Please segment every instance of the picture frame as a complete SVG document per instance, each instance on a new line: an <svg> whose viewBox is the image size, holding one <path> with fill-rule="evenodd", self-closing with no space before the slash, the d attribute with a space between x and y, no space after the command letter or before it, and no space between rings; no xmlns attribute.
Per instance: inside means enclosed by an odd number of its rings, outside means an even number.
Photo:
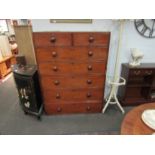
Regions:
<svg viewBox="0 0 155 155"><path fill-rule="evenodd" d="M86 24L91 24L92 23L92 19L50 19L50 23L73 23Z"/></svg>

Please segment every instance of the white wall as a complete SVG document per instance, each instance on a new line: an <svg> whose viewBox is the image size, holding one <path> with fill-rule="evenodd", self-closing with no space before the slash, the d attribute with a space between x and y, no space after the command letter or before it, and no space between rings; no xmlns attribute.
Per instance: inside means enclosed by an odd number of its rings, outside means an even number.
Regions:
<svg viewBox="0 0 155 155"><path fill-rule="evenodd" d="M110 31L111 33L111 38L110 43L109 54L107 70L107 75L108 75L112 76L114 72L115 61L115 57L117 49L118 40L119 22L115 20L111 20L95 19L92 24L66 24L50 23L49 20L45 19L37 19L32 20L32 27L34 32L45 31ZM120 49L121 56L120 57L120 63L129 62L130 56L130 48L137 48L141 50L144 54L144 58L143 58L142 62L155 62L155 39L148 39L143 37L139 35L134 26L134 22L132 21L126 21L124 27L122 37L122 45ZM106 85L106 93L107 95L108 88Z"/></svg>

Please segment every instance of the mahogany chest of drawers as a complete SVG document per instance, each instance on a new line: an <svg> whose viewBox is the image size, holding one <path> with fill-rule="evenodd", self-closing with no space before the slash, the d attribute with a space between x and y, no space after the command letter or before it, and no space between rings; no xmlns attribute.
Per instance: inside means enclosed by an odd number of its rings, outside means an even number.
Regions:
<svg viewBox="0 0 155 155"><path fill-rule="evenodd" d="M108 55L110 36L110 32L46 32L34 32L33 37L35 48L36 57L39 70L40 79L42 90L44 102L44 108L47 114L53 114L76 113L82 113L101 112L103 106L104 88L106 69Z"/></svg>
<svg viewBox="0 0 155 155"><path fill-rule="evenodd" d="M143 104L148 102L154 102L155 100L155 64L148 63L144 63L139 66L135 68L136 67L130 67L129 64L122 64L122 68L121 75L123 77L126 79L126 85L122 87L119 88L118 92L118 96L119 96L122 103L122 105L127 105L129 106Z"/></svg>

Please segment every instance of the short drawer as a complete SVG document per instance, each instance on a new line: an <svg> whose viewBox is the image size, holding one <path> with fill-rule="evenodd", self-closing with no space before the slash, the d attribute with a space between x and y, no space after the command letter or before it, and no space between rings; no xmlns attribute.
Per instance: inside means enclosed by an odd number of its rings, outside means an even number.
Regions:
<svg viewBox="0 0 155 155"><path fill-rule="evenodd" d="M131 69L129 72L129 76L142 76L153 75L154 73L154 69Z"/></svg>
<svg viewBox="0 0 155 155"><path fill-rule="evenodd" d="M101 46L109 46L110 34L110 33L92 32L93 33L89 32L91 33L83 32L85 33L73 33L73 43L75 46L79 46L81 45L86 46L90 45Z"/></svg>
<svg viewBox="0 0 155 155"><path fill-rule="evenodd" d="M44 96L44 101L47 103L61 102L66 101L66 104L68 104L68 101L72 101L72 102L76 101L93 100L97 100L102 101L103 97L103 89L99 88L101 89L95 89L91 88L93 89L74 89L66 90L58 89L54 89L50 91L46 91L45 89L44 93L45 91Z"/></svg>
<svg viewBox="0 0 155 155"><path fill-rule="evenodd" d="M42 47L36 48L36 53L37 61L40 62L47 62L61 60L73 60L77 61L84 60L86 61L87 59L88 61L101 60L105 61L107 60L108 52L108 48L106 47L60 47L56 46L58 47Z"/></svg>
<svg viewBox="0 0 155 155"><path fill-rule="evenodd" d="M56 77L50 76L41 76L41 83L44 90L51 90L60 88L63 89L69 88L67 89L80 88L103 88L104 86L105 78L106 77L102 75L90 76L76 76L73 75L69 76Z"/></svg>
<svg viewBox="0 0 155 155"><path fill-rule="evenodd" d="M36 47L49 46L70 46L71 44L71 33L63 32L65 33L60 32L62 33L56 32L34 32L33 35L34 43Z"/></svg>
<svg viewBox="0 0 155 155"><path fill-rule="evenodd" d="M71 63L71 61L69 62L58 62L44 63L40 63L39 66L39 70L41 75L53 75L70 74L87 74L96 73L105 74L106 67L106 63L105 61L99 62L88 62L84 63L80 62L76 62L76 64L73 60Z"/></svg>
<svg viewBox="0 0 155 155"><path fill-rule="evenodd" d="M46 103L44 104L45 112L50 115L51 114L61 114L76 113L100 113L102 110L103 106L102 102L94 101L96 102L85 102L81 103L81 102L78 103L72 102L68 104L64 104L63 102L55 103Z"/></svg>

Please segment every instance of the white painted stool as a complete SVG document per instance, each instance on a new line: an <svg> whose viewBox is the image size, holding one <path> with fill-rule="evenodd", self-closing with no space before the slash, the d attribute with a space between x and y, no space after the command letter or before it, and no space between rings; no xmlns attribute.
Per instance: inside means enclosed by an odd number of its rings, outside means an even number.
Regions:
<svg viewBox="0 0 155 155"><path fill-rule="evenodd" d="M126 84L126 80L122 77L119 77L118 82L116 82L110 81L108 78L108 84L111 85L111 91L109 97L105 100L107 101L102 111L103 114L107 108L109 104L117 104L117 105L123 114L124 114L125 111L124 110L118 100L117 96L116 92L117 94L117 88L120 86L122 86Z"/></svg>

